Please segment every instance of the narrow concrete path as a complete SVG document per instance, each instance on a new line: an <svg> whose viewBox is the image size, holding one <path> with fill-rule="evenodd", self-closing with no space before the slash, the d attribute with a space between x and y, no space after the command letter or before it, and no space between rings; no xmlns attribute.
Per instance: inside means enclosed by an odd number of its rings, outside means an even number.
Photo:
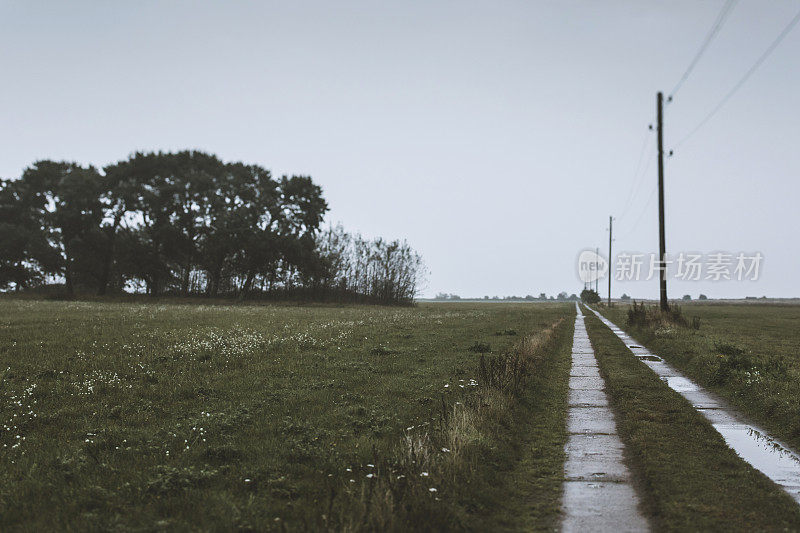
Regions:
<svg viewBox="0 0 800 533"><path fill-rule="evenodd" d="M781 487L800 504L800 457L783 444L756 426L746 422L743 418L715 395L711 394L650 352L610 321L593 309L589 308L596 316L618 336L635 356L652 370L671 388L683 396L703 415L723 437L726 443L743 459L759 470Z"/></svg>
<svg viewBox="0 0 800 533"><path fill-rule="evenodd" d="M563 504L562 531L649 531L648 524L638 509L638 499L631 482L631 475L623 461L623 445L618 436L613 413L609 407L604 385L584 323L584 317L577 303L569 389L569 406L567 426L569 438L565 448L566 459Z"/></svg>

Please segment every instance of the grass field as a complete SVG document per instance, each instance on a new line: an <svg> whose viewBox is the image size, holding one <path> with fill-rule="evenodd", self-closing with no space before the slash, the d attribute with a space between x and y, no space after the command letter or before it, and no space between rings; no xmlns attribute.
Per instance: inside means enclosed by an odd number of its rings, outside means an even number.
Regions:
<svg viewBox="0 0 800 533"><path fill-rule="evenodd" d="M0 298L0 446L0 530L474 530L552 530L559 525L574 303L427 303L405 308L306 305L200 305L196 302L57 302ZM773 484L738 458L704 419L636 359L606 327L590 315L587 325L647 514L657 529L793 529L800 519L797 506ZM797 447L800 422L800 306L694 304L683 308L685 316L700 316L700 330L668 325L628 328L636 338ZM624 327L625 307L602 310Z"/></svg>
<svg viewBox="0 0 800 533"><path fill-rule="evenodd" d="M353 529L418 527L476 529L486 526L552 528L557 522L563 457L565 400L574 307L570 304L425 304L412 308L256 305L240 306L26 301L3 298L0 302L0 415L2 422L0 469L0 529L118 529ZM519 391L491 390L477 382L480 352L491 358L512 351L530 359L528 377Z"/></svg>
<svg viewBox="0 0 800 533"><path fill-rule="evenodd" d="M734 406L796 449L800 449L800 305L748 303L744 304L693 303L682 306L683 316L700 318L700 329L669 326L653 327L626 327L627 306L618 306L611 309L601 309L607 317L626 330L638 340L704 386L723 396Z"/></svg>

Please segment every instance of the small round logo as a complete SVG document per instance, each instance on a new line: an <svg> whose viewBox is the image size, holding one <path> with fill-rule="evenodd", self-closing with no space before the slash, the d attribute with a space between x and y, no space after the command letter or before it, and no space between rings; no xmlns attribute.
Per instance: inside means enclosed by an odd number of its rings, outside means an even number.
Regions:
<svg viewBox="0 0 800 533"><path fill-rule="evenodd" d="M592 282L604 278L608 272L609 266L608 261L601 255L592 250L584 250L579 254L577 267L578 269L578 276L581 281L585 283Z"/></svg>

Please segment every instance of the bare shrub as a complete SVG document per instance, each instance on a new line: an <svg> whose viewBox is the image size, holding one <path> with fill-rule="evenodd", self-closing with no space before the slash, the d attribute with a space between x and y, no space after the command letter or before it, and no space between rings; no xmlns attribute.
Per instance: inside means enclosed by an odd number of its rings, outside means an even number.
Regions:
<svg viewBox="0 0 800 533"><path fill-rule="evenodd" d="M348 233L340 226L334 226L320 233L316 238L316 248L322 263L322 273L317 277L316 282L322 290L331 293L350 294L366 301L389 304L411 304L423 281L425 270L421 256L404 241L390 241L383 239L368 240L357 234Z"/></svg>

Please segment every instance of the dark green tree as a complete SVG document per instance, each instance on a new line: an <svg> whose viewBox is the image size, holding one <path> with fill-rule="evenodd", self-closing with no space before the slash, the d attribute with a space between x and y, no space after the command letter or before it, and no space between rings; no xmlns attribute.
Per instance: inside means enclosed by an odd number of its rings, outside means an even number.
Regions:
<svg viewBox="0 0 800 533"><path fill-rule="evenodd" d="M274 180L269 171L255 165L222 162L216 156L197 151L137 153L100 171L68 162L39 161L24 171L20 179L0 181L0 289L23 289L52 280L63 281L68 295L78 290L94 290L101 294L133 287L154 295L166 294L247 295L256 291L306 295L317 298L335 295L386 303L408 302L413 299L422 270L421 258L404 242L379 239L370 241L334 228L321 237L319 229L328 208L320 187L307 176L293 175Z"/></svg>
<svg viewBox="0 0 800 533"><path fill-rule="evenodd" d="M63 277L67 294L71 296L77 283L83 286L96 284L101 268L97 260L101 240L100 227L104 217L104 212L100 197L104 181L94 167L82 167L76 163L43 160L35 163L24 171L20 181L26 195L25 202L33 206L48 242L60 252L59 268L53 269L54 264L45 270L54 270Z"/></svg>
<svg viewBox="0 0 800 533"><path fill-rule="evenodd" d="M592 289L585 289L581 291L580 297L583 302L587 304L593 304L597 303L601 301L601 299L598 293Z"/></svg>
<svg viewBox="0 0 800 533"><path fill-rule="evenodd" d="M12 286L17 290L26 289L42 283L47 275L58 275L62 266L62 257L58 250L50 241L44 226L44 219L47 213L44 195L21 180L1 180L0 185L0 288L5 289Z"/></svg>

